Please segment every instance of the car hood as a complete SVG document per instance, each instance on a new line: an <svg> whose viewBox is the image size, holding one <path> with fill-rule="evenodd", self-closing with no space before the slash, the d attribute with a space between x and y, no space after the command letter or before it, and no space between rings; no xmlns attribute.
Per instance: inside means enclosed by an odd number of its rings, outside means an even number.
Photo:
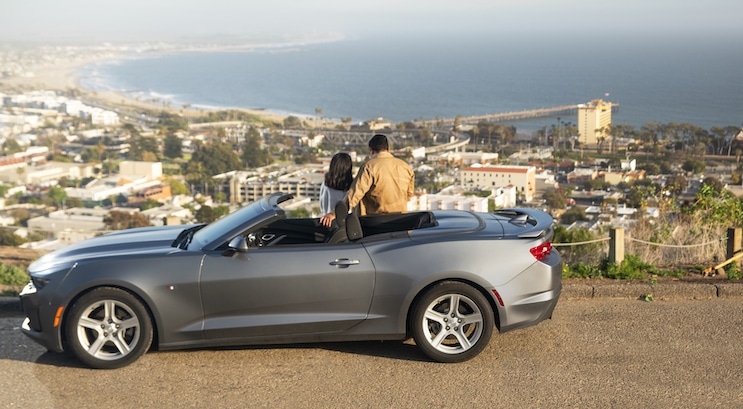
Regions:
<svg viewBox="0 0 743 409"><path fill-rule="evenodd" d="M150 253L162 253L176 250L171 245L181 231L190 226L179 226L149 227L124 230L92 238L44 255L29 266L29 272L45 270L54 265L59 265L68 262L77 262L87 259L99 257L112 257L135 253L139 255Z"/></svg>

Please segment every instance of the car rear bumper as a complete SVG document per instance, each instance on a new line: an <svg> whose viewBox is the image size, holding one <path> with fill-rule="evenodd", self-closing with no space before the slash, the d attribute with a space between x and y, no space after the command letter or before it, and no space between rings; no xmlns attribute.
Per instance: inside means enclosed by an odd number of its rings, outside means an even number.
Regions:
<svg viewBox="0 0 743 409"><path fill-rule="evenodd" d="M502 332L533 325L551 317L560 295L562 287L562 260L560 254L554 251L551 255L540 262L536 262L512 280L504 285L497 288L498 293L502 296L504 306L501 311L499 328Z"/></svg>

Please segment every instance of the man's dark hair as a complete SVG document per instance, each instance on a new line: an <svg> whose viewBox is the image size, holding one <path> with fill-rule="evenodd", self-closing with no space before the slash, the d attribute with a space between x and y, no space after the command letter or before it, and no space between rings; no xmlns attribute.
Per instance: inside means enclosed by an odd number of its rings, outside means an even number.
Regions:
<svg viewBox="0 0 743 409"><path fill-rule="evenodd" d="M382 134L375 134L370 140L368 144L370 149L376 152L386 151L389 150L389 146L388 141L386 136Z"/></svg>

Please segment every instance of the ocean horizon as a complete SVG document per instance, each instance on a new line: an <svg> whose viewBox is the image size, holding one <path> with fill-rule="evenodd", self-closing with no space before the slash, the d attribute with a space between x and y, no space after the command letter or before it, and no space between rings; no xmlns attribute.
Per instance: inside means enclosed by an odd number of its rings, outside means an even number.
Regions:
<svg viewBox="0 0 743 409"><path fill-rule="evenodd" d="M612 123L640 127L646 123L689 123L705 128L743 125L743 51L731 41L635 41L630 43L572 42L539 41L530 39L512 41L475 38L378 39L349 39L329 43L296 45L243 52L200 52L154 55L100 62L83 67L77 75L84 88L96 91L115 91L143 100L167 101L174 107L186 105L210 109L244 108L304 117L347 118L360 122L381 117L396 123L414 120L473 116L585 103L595 99L603 99L619 104ZM513 123L520 131L531 131L556 123L553 117ZM560 118L575 123L577 118Z"/></svg>

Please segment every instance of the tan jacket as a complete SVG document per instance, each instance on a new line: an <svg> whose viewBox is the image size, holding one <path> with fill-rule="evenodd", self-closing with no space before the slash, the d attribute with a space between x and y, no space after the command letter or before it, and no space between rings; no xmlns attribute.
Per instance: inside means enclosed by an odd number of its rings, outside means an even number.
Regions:
<svg viewBox="0 0 743 409"><path fill-rule="evenodd" d="M349 209L353 209L357 204L362 203L362 214L376 214L398 212L407 212L407 201L414 196L414 173L409 165L404 161L395 157L387 151L381 152L361 166L346 196L349 205Z"/></svg>

